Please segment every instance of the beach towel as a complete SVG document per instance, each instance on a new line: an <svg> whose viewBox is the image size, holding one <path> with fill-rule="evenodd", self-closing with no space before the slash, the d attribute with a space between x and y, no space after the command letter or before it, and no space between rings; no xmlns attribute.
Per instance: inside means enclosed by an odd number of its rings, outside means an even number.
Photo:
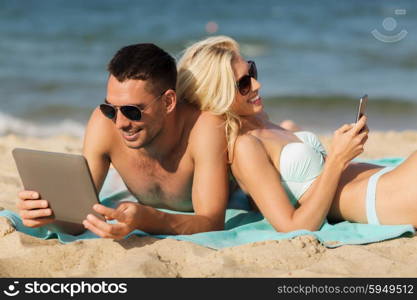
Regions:
<svg viewBox="0 0 417 300"><path fill-rule="evenodd" d="M186 235L150 235L139 230L132 231L126 238L132 235L143 236L151 236L157 238L170 238L190 242L214 249L237 246L259 241L289 239L303 235L311 235L318 239L325 247L332 248L347 245L367 244L405 236L410 237L415 234L415 229L411 224L397 225L376 225L353 223L347 221L331 224L326 220L318 231L299 230L286 233L277 232L259 212L249 211L249 205L243 194L239 191L232 195L226 213L224 230ZM5 210L0 212L0 216L7 217L18 231L43 239L57 238L60 242L65 243L86 239L99 238L94 233L87 231L80 235L76 236L63 233L58 233L50 231L44 227L36 228L29 228L24 226L19 216L11 211ZM120 201L137 201L126 188L123 182L115 170L111 168L99 196L101 204L114 208ZM357 161L374 163L385 166L396 166L404 160L400 158L386 158L377 160L355 160ZM169 213L179 213L174 211L162 210Z"/></svg>

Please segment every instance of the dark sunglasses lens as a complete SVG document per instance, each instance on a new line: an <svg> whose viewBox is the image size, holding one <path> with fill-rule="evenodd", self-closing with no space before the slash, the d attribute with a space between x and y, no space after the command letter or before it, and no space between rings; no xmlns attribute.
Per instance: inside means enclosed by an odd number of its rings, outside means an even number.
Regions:
<svg viewBox="0 0 417 300"><path fill-rule="evenodd" d="M249 72L249 76L251 76L256 79L258 78L258 74L256 65L254 61L249 61L250 65Z"/></svg>
<svg viewBox="0 0 417 300"><path fill-rule="evenodd" d="M245 75L240 79L238 83L239 91L241 95L245 95L249 93L251 85L251 76Z"/></svg>
<svg viewBox="0 0 417 300"><path fill-rule="evenodd" d="M105 116L110 119L114 119L116 113L115 108L112 107L112 106L105 104L101 104L100 107L100 109L104 116Z"/></svg>
<svg viewBox="0 0 417 300"><path fill-rule="evenodd" d="M124 116L131 120L135 121L139 121L141 118L141 112L137 107L131 106L121 106L120 109Z"/></svg>

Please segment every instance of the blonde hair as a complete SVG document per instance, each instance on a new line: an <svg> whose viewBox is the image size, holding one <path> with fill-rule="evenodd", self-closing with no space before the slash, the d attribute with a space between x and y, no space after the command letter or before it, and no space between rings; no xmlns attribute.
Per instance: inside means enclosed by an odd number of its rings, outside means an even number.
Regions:
<svg viewBox="0 0 417 300"><path fill-rule="evenodd" d="M178 77L176 90L178 98L195 105L200 109L204 111L209 111L217 115L221 115L225 116L225 130L227 139L229 158L230 163L233 159L233 148L240 129L240 121L239 116L231 112L230 108L235 98L237 90L234 73L232 67L232 62L239 53L239 46L236 41L229 37L225 36L216 36L207 38L194 44L187 48L178 63Z"/></svg>

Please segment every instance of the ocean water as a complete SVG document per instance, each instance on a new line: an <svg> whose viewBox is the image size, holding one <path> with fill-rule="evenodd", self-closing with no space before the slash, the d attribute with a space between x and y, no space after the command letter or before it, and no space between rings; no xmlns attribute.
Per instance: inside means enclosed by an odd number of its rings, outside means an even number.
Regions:
<svg viewBox="0 0 417 300"><path fill-rule="evenodd" d="M222 34L231 36L239 42L244 56L257 62L262 89L261 94L264 98L272 120L292 119L305 128L322 133L332 131L345 122L353 122L358 98L365 93L369 94L368 112L370 127L377 130L393 130L417 129L417 4L414 0L392 1L388 0L370 1L295 0L227 1L179 0L175 1L153 0L132 1L124 0L75 0L71 1L57 0L0 0L0 135L10 134L47 136L57 134L67 134L82 136L84 126L91 112L104 98L107 78L106 65L116 51L124 45L141 42L153 42L178 58L184 48L193 42L211 35Z"/></svg>

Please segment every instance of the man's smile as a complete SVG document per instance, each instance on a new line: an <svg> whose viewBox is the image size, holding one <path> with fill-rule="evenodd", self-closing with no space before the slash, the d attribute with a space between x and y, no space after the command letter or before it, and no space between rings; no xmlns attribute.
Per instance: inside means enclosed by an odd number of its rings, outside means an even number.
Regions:
<svg viewBox="0 0 417 300"><path fill-rule="evenodd" d="M125 139L129 141L133 141L133 140L137 139L137 138L140 133L142 129L143 128L138 128L140 129L137 129L133 131L122 131L122 135Z"/></svg>

